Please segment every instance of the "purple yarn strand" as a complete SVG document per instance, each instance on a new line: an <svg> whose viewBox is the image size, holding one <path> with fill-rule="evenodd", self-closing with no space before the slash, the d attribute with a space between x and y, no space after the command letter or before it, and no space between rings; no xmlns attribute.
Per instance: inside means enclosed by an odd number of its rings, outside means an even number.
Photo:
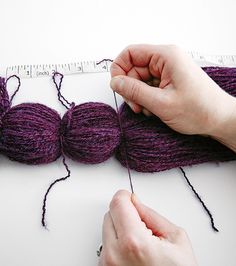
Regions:
<svg viewBox="0 0 236 266"><path fill-rule="evenodd" d="M133 194L134 192L133 183L132 181L131 172L128 160L127 149L125 135L123 131L123 130L120 117L118 106L117 100L115 92L113 92L115 103L117 111L117 112L119 123L121 134L122 138L123 136L123 141L124 145L126 166L127 168L129 180L131 191Z"/></svg>
<svg viewBox="0 0 236 266"><path fill-rule="evenodd" d="M194 193L197 198L202 205L204 209L208 215L209 216L212 228L215 232L219 232L219 230L215 227L214 220L214 219L210 211L207 207L206 205L197 192L187 177L185 172L182 167L178 168L180 169L187 183L191 189Z"/></svg>
<svg viewBox="0 0 236 266"><path fill-rule="evenodd" d="M113 62L113 60L108 58L104 58L106 59L103 59L96 63L96 65L98 65L104 62Z"/></svg>
<svg viewBox="0 0 236 266"><path fill-rule="evenodd" d="M18 84L16 89L12 95L10 99L10 106L11 104L13 100L13 99L18 91L19 91L21 84L20 78L16 75L11 75L13 76L8 77L6 81L6 85L7 85L8 81L13 78L16 78L18 80Z"/></svg>
<svg viewBox="0 0 236 266"><path fill-rule="evenodd" d="M58 99L67 110L62 119L56 111L44 105L36 103L24 103L11 107L12 101L20 87L20 79L16 76L10 77L6 80L0 77L0 152L15 161L30 164L40 164L53 162L62 155L64 165L67 171L67 175L54 181L49 187L44 198L42 225L46 227L45 219L47 195L55 183L67 179L71 174L65 160L65 156L82 163L94 164L106 161L113 155L127 168L132 194L134 189L132 184L131 169L141 172L155 172L207 162L222 162L236 159L236 154L228 148L210 138L196 135L185 135L174 131L165 124L157 117L147 117L141 113L137 114L132 111L127 104L122 104L119 110L115 93L114 95L116 111L109 105L102 103L87 103L76 105L67 101L61 93L63 75L56 72L53 76L53 81L56 86ZM236 97L236 68L214 67L202 68L220 87L232 96ZM13 77L18 78L18 86L10 99L6 89L6 82ZM213 229L217 231L211 214L202 200L198 198L211 219ZM187 179L186 180L193 191L197 195L196 191ZM57 75L61 76L59 81L55 80ZM97 64L110 60L104 59Z"/></svg>
<svg viewBox="0 0 236 266"><path fill-rule="evenodd" d="M70 109L68 108L72 105L71 104L61 93L61 87L64 76L64 75L58 72L54 72L53 75L53 81L56 87L58 94L57 92L58 98L58 99L61 103L66 109ZM60 76L59 83L59 85L56 80L56 76ZM69 106L69 107L67 106L68 104ZM64 103L63 101L64 99Z"/></svg>
<svg viewBox="0 0 236 266"><path fill-rule="evenodd" d="M66 162L64 154L62 154L63 165L64 165L67 172L67 175L65 177L59 178L52 182L49 186L44 196L42 210L42 217L41 222L42 226L46 228L47 230L47 226L45 220L46 213L47 199L49 193L53 186L57 183L65 180L70 177L71 172L70 171L68 166Z"/></svg>

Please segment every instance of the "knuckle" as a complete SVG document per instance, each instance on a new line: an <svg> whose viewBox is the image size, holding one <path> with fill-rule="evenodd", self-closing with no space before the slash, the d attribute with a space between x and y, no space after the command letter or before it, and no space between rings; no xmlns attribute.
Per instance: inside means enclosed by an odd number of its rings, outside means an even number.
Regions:
<svg viewBox="0 0 236 266"><path fill-rule="evenodd" d="M114 60L110 67L111 77L113 77L117 75L118 72L119 74L120 68Z"/></svg>
<svg viewBox="0 0 236 266"><path fill-rule="evenodd" d="M182 48L176 45L169 45L168 47L170 58L172 58L172 62L174 57L174 60L180 60L181 58L181 61L184 54L185 56L185 53Z"/></svg>
<svg viewBox="0 0 236 266"><path fill-rule="evenodd" d="M131 81L130 84L129 99L132 101L136 102L139 97L140 93L140 88L139 84L135 81Z"/></svg>
<svg viewBox="0 0 236 266"><path fill-rule="evenodd" d="M136 47L138 46L135 44L131 44L127 46L126 46L125 50L129 51L130 50L131 50Z"/></svg>
<svg viewBox="0 0 236 266"><path fill-rule="evenodd" d="M141 241L136 237L133 235L129 235L131 236L126 236L123 241L123 247L122 247L124 252L129 256L134 256L140 258L141 258L144 250L144 247L142 241Z"/></svg>
<svg viewBox="0 0 236 266"><path fill-rule="evenodd" d="M178 45L172 44L171 44L166 47L170 48L168 49L173 52L177 52L181 51L181 49Z"/></svg>
<svg viewBox="0 0 236 266"><path fill-rule="evenodd" d="M176 229L173 234L174 234L174 238L177 239L182 239L187 237L187 235L186 231L182 228L177 226Z"/></svg>
<svg viewBox="0 0 236 266"><path fill-rule="evenodd" d="M158 73L159 71L160 65L163 65L159 63L161 62L159 61L161 61L162 64L163 60L158 53L155 53L153 56L152 61L149 65L150 71L152 73Z"/></svg>

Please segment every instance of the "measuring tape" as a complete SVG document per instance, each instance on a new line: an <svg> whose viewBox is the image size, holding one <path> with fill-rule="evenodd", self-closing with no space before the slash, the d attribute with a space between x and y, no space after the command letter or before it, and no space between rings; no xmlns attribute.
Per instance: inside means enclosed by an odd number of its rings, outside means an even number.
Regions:
<svg viewBox="0 0 236 266"><path fill-rule="evenodd" d="M49 64L27 65L23 65L13 66L7 67L6 72L6 77L8 77L12 75L16 75L22 78L34 78L39 77L52 76L54 72L58 72L63 74L64 75L69 75L85 73L94 73L109 72L111 62L108 61L104 61L98 64L97 65L98 61L83 61L79 62L63 64Z"/></svg>
<svg viewBox="0 0 236 266"><path fill-rule="evenodd" d="M31 78L52 76L55 71L63 74L64 75L69 75L87 73L96 73L109 72L111 63L110 61L103 61L98 64L98 61L83 61L79 62L64 64L49 64L27 65L20 65L7 67L6 72L6 78L12 75L16 75L22 78ZM203 67L206 66L215 66L236 67L236 55L207 55L201 54L197 52L188 52L189 54L196 63Z"/></svg>

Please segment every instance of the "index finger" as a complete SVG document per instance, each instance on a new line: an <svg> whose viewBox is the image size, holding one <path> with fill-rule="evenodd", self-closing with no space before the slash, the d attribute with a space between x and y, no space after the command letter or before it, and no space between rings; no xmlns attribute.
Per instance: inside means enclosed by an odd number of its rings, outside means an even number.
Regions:
<svg viewBox="0 0 236 266"><path fill-rule="evenodd" d="M144 227L140 217L138 213L131 200L131 195L128 191L122 190L116 193L113 198L110 205L110 212L118 239L121 237L126 236L135 232L140 234L140 233Z"/></svg>

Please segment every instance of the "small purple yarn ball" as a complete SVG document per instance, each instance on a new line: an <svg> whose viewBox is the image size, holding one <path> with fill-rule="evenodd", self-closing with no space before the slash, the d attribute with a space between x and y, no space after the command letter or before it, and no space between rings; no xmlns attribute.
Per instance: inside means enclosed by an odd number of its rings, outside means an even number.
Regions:
<svg viewBox="0 0 236 266"><path fill-rule="evenodd" d="M9 109L2 118L2 126L0 130L0 151L11 159L20 162L30 164L37 164L48 163L56 160L61 155L60 134L60 117L58 113L50 108L44 105L36 103L23 103L15 106Z"/></svg>
<svg viewBox="0 0 236 266"><path fill-rule="evenodd" d="M63 117L61 127L62 140L63 150L66 155L72 159L79 162L93 164L100 163L108 159L112 156L120 142L120 130L119 123L116 111L110 106L103 103L90 102L78 105L68 110Z"/></svg>

